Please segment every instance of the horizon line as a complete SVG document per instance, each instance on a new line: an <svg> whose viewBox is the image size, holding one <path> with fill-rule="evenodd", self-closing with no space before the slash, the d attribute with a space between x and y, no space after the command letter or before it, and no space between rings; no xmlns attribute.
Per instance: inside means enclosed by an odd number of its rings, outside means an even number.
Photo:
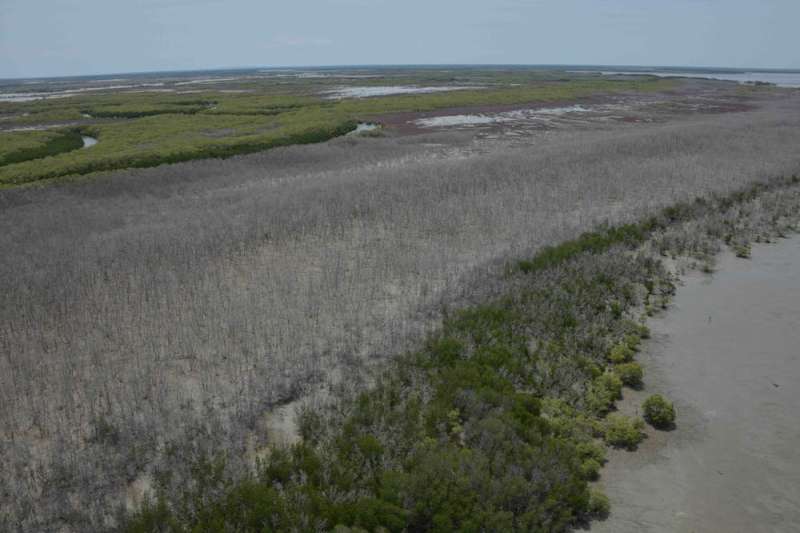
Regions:
<svg viewBox="0 0 800 533"><path fill-rule="evenodd" d="M548 68L553 67L584 68L600 68L605 67L619 69L625 68L636 69L660 69L671 70L683 69L725 72L773 72L800 73L800 67L744 67L673 65L651 65L571 63L393 63L377 64L340 64L318 65L281 65L267 66L263 65L216 67L184 69L180 68L133 71L125 71L98 73L45 76L29 76L6 78L0 76L0 81L6 82L12 81L55 80L61 79L94 78L128 75L163 74L184 74L196 72L206 72L241 71L262 69L267 70L298 70L307 69L311 70L356 68L360 69L367 68L458 67L464 68L471 67L511 67Z"/></svg>

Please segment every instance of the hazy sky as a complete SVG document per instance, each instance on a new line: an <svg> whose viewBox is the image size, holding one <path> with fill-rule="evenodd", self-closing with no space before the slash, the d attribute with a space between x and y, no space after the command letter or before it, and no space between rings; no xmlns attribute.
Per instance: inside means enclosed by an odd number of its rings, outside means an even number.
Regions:
<svg viewBox="0 0 800 533"><path fill-rule="evenodd" d="M797 39L800 16L800 0L271 0L0 0L0 78L250 66L457 63L680 65L707 66L800 68L800 47Z"/></svg>

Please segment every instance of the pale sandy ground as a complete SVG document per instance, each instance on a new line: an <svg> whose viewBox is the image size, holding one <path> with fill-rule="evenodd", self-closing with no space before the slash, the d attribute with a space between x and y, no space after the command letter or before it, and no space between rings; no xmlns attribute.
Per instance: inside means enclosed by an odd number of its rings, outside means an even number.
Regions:
<svg viewBox="0 0 800 533"><path fill-rule="evenodd" d="M754 246L752 260L723 257L714 276L690 276L679 290L673 306L665 315L650 322L654 337L642 359L647 372L645 392L627 392L621 411L637 412L638 400L653 392L662 392L676 401L677 428L670 432L648 431L648 437L637 452L612 451L601 482L612 502L612 515L605 521L591 524L594 532L800 532L800 236L774 244Z"/></svg>

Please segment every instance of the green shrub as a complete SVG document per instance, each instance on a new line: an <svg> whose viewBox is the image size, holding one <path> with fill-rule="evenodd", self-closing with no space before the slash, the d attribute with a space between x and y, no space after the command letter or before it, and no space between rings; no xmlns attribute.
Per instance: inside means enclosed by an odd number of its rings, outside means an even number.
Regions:
<svg viewBox="0 0 800 533"><path fill-rule="evenodd" d="M624 336L624 342L631 350L635 352L639 350L640 345L641 341L641 336L637 333L638 334L631 333Z"/></svg>
<svg viewBox="0 0 800 533"><path fill-rule="evenodd" d="M622 381L618 376L611 372L607 372L595 379L595 382L609 392L610 396L615 400L620 399L622 390Z"/></svg>
<svg viewBox="0 0 800 533"><path fill-rule="evenodd" d="M639 388L642 386L643 370L640 364L636 362L631 362L629 363L624 363L619 365L615 368L615 372L619 377L624 385L634 388Z"/></svg>
<svg viewBox="0 0 800 533"><path fill-rule="evenodd" d="M590 494L588 508L590 515L599 518L603 518L607 517L610 511L610 502L607 496L600 489L591 489Z"/></svg>
<svg viewBox="0 0 800 533"><path fill-rule="evenodd" d="M586 396L587 407L595 414L602 415L608 412L613 406L615 401L621 397L622 383L621 379L615 374L610 372L606 372L594 380Z"/></svg>
<svg viewBox="0 0 800 533"><path fill-rule="evenodd" d="M608 359L611 363L618 364L626 363L632 361L634 354L634 350L625 342L621 342L613 347L608 355Z"/></svg>
<svg viewBox="0 0 800 533"><path fill-rule="evenodd" d="M592 459L601 464L605 462L605 447L596 441L588 441L580 443L576 447L576 451L581 459Z"/></svg>
<svg viewBox="0 0 800 533"><path fill-rule="evenodd" d="M618 413L612 413L607 418L605 422L605 439L608 444L617 447L634 448L641 442L644 437L643 430L644 424L641 419L629 417Z"/></svg>
<svg viewBox="0 0 800 533"><path fill-rule="evenodd" d="M547 418L549 429L554 435L569 439L583 439L587 437L602 437L602 428L598 428L598 421L590 415L568 404L563 400L557 400L550 398L542 401L542 414ZM605 460L605 447L591 441L580 440L576 450L580 459L594 458L602 464Z"/></svg>
<svg viewBox="0 0 800 533"><path fill-rule="evenodd" d="M646 339L650 338L650 330L645 324L631 320L625 320L625 329L628 333L639 337L639 339ZM635 346L631 346L633 349L639 346L639 340L635 341ZM649 287L647 292L652 293L653 287Z"/></svg>
<svg viewBox="0 0 800 533"><path fill-rule="evenodd" d="M674 424L675 416L675 412L673 404L660 395L656 394L647 398L643 404L644 416L645 420L653 426L657 428L669 428Z"/></svg>
<svg viewBox="0 0 800 533"><path fill-rule="evenodd" d="M742 244L737 244L733 246L734 254L735 252L736 257L741 258L751 258L751 246L747 243Z"/></svg>
<svg viewBox="0 0 800 533"><path fill-rule="evenodd" d="M599 476L599 472L602 466L601 464L594 459L589 458L582 462L580 466L581 473L584 478L588 480L596 480Z"/></svg>

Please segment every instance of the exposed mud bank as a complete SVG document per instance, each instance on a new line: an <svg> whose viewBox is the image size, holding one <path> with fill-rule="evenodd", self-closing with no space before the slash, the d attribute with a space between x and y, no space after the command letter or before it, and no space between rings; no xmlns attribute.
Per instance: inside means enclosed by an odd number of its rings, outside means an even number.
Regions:
<svg viewBox="0 0 800 533"><path fill-rule="evenodd" d="M384 114L372 118L390 131L400 135L410 135L428 132L432 129L450 129L459 128L524 131L615 123L639 123L664 122L683 115L736 113L755 110L756 106L752 99L733 90L721 91L718 86L702 80L690 80L679 89L650 93L639 93L599 94L587 97L523 104L497 104L456 107L423 112L403 112Z"/></svg>
<svg viewBox="0 0 800 533"><path fill-rule="evenodd" d="M678 291L673 306L664 316L652 321L653 340L642 360L647 371L646 392L626 392L626 401L619 409L634 410L642 396L659 391L674 399L678 411L677 428L671 433L652 432L636 453L613 451L601 481L612 502L612 513L608 521L593 524L593 532L686 531L718 532L795 531L800 519L800 431L797 421L800 402L800 236L773 244L756 246L752 261L724 256L713 276L692 275Z"/></svg>

